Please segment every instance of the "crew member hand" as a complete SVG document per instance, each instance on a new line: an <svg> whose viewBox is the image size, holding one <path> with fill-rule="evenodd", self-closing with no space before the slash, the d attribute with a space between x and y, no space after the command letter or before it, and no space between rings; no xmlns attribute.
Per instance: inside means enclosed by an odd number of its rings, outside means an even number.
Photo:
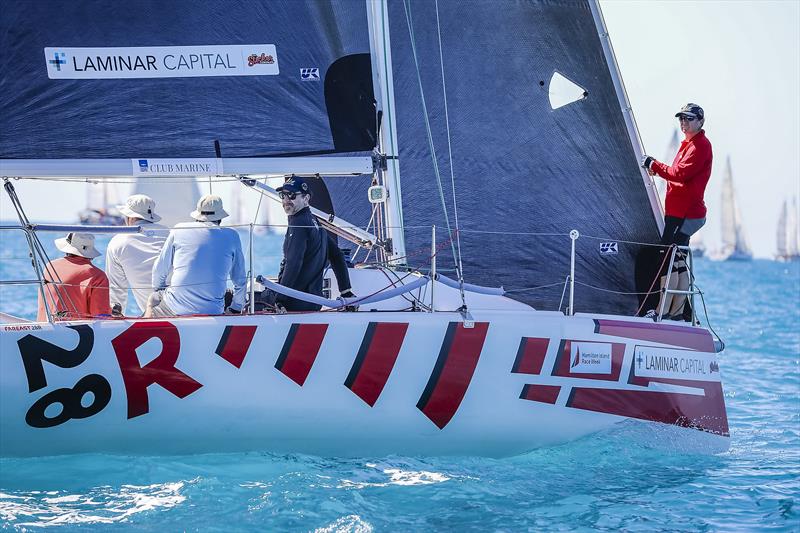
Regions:
<svg viewBox="0 0 800 533"><path fill-rule="evenodd" d="M230 307L228 307L224 310L224 314L227 315L237 315L241 314L241 310L236 310Z"/></svg>
<svg viewBox="0 0 800 533"><path fill-rule="evenodd" d="M651 171L651 165L655 160L654 158L646 154L643 158L641 166L646 169L646 170Z"/></svg>

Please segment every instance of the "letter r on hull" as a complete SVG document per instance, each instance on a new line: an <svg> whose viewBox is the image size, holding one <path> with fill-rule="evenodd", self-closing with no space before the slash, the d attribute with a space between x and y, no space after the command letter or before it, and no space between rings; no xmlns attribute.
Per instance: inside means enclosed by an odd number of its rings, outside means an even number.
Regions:
<svg viewBox="0 0 800 533"><path fill-rule="evenodd" d="M147 388L154 383L159 385L179 398L183 398L199 389L202 385L175 367L180 350L180 336L177 327L168 322L141 322L133 325L115 338L112 343L122 375L128 402L128 419L149 413L149 405ZM162 352L154 359L142 367L135 351L146 342L156 337L162 342Z"/></svg>

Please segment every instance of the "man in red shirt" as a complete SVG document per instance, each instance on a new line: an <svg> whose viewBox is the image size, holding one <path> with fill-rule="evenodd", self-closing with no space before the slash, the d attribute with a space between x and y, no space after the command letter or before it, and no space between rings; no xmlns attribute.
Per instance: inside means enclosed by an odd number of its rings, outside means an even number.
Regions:
<svg viewBox="0 0 800 533"><path fill-rule="evenodd" d="M94 246L94 235L85 233L69 233L66 237L55 240L56 247L65 253L65 257L56 259L47 264L44 269L45 284L44 288L49 308L56 320L80 320L102 315L110 315L109 290L109 282L106 274L92 263L92 259L99 256L100 252ZM38 299L38 310L37 321L47 321L47 313L41 293Z"/></svg>
<svg viewBox="0 0 800 533"><path fill-rule="evenodd" d="M698 104L688 103L676 114L685 137L680 146L671 166L656 160L648 155L644 157L643 166L651 176L657 175L667 181L667 189L665 203L665 225L660 244L667 246L674 244L684 246L689 246L690 236L697 232L705 223L707 211L704 201L704 193L711 174L713 157L711 144L702 128L704 124L704 111ZM669 288L688 289L688 273L683 254L678 253L669 282ZM691 311L684 312L685 297L681 296L673 298L668 294L664 306L666 318L681 319L691 318ZM656 310L651 310L646 316L656 317ZM666 276L662 280L662 287L667 283Z"/></svg>

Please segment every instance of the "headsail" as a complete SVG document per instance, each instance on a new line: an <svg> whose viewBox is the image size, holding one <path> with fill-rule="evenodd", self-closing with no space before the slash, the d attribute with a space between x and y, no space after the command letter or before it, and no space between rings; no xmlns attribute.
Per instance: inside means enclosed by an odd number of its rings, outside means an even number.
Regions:
<svg viewBox="0 0 800 533"><path fill-rule="evenodd" d="M469 282L507 288L509 295L543 309L557 309L569 267L570 229L578 229L584 236L578 243L579 266L575 280L613 292L606 292L580 285L576 288L577 311L633 313L639 303L634 293L635 261L641 247L617 241L657 242L658 228L603 47L592 8L589 1L513 2L458 1L416 2L397 0L388 2L388 10L405 237L409 263L425 268L429 253L414 253L430 248L430 226L435 223L446 238L448 222L453 232L458 218L465 279ZM553 110L551 80L565 79L586 91L578 99L562 98ZM453 247L446 242L438 260L441 269L454 268ZM368 218L344 211L337 203L337 212L347 219Z"/></svg>

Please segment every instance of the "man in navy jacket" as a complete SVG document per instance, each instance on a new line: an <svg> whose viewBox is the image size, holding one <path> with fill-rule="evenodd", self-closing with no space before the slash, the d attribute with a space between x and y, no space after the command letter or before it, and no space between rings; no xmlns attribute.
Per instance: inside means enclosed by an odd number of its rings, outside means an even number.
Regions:
<svg viewBox="0 0 800 533"><path fill-rule="evenodd" d="M318 223L309 208L310 196L309 186L300 178L293 176L277 189L281 199L283 208L288 216L288 227L283 246L284 257L279 272L278 283L293 289L315 295L322 296L324 269L328 260L328 251L329 241L328 234ZM276 303L282 305L287 311L319 311L321 306L279 294L276 297Z"/></svg>

